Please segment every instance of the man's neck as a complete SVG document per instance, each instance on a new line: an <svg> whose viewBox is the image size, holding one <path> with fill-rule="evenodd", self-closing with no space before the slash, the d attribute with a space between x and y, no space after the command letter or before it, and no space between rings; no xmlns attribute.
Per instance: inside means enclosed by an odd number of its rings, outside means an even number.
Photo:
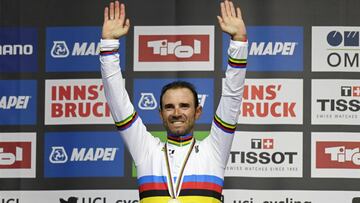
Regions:
<svg viewBox="0 0 360 203"><path fill-rule="evenodd" d="M183 135L173 135L169 133L167 135L167 142L170 144L178 146L185 146L191 143L191 142L193 138L193 134L191 131L191 133Z"/></svg>

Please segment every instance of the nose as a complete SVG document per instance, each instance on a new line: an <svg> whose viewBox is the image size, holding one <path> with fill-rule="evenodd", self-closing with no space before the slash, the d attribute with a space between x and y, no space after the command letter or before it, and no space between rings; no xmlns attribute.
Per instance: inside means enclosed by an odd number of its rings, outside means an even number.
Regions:
<svg viewBox="0 0 360 203"><path fill-rule="evenodd" d="M174 109L174 116L177 116L181 114L180 110L181 109L177 107L175 108Z"/></svg>

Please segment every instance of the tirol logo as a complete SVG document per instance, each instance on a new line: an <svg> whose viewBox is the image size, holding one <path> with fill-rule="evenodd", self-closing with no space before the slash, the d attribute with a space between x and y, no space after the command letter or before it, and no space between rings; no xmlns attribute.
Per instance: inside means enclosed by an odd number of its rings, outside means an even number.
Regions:
<svg viewBox="0 0 360 203"><path fill-rule="evenodd" d="M317 168L355 168L360 169L360 142L316 142L317 158L316 156L317 163Z"/></svg>
<svg viewBox="0 0 360 203"><path fill-rule="evenodd" d="M46 56L46 70L52 72L62 72L85 71L99 71L99 61L98 61L100 49L100 41L98 33L102 31L100 27L52 27L47 29ZM125 38L120 38L120 63L121 67L125 68Z"/></svg>
<svg viewBox="0 0 360 203"><path fill-rule="evenodd" d="M249 26L247 28L249 39L249 45L248 64L247 69L250 71L303 71L303 28L294 26ZM228 54L227 52L230 40L229 35L223 33L223 68L227 68L228 58Z"/></svg>
<svg viewBox="0 0 360 203"><path fill-rule="evenodd" d="M313 71L343 71L356 72L360 71L359 60L359 55L358 50L360 46L360 35L359 37L360 27L312 27L313 35L312 33L313 40L312 49L313 53L312 62Z"/></svg>
<svg viewBox="0 0 360 203"><path fill-rule="evenodd" d="M240 136L236 136L231 150L225 174L227 176L234 176L241 177L239 176L270 177L302 177L302 147L298 145L302 142L302 137L301 133L279 132L253 133L255 132L235 132ZM288 143L294 143L290 147Z"/></svg>
<svg viewBox="0 0 360 203"><path fill-rule="evenodd" d="M284 123L289 124L302 124L302 103L303 99L302 92L302 80L292 79L250 79L246 81L244 89L243 100L241 107L241 112L238 123L251 124L280 124ZM298 91L294 91L295 88Z"/></svg>
<svg viewBox="0 0 360 203"><path fill-rule="evenodd" d="M139 57L139 61L208 61L209 59L208 51L209 37L208 35L167 35L149 36L145 36L139 35L139 49L142 50L142 54ZM206 46L203 44L206 43Z"/></svg>
<svg viewBox="0 0 360 203"><path fill-rule="evenodd" d="M37 32L35 28L6 28L2 27L0 31L0 72L33 72L37 71L38 67L38 36Z"/></svg>
<svg viewBox="0 0 360 203"><path fill-rule="evenodd" d="M45 124L49 125L74 124L109 124L113 123L108 105L105 99L103 86L100 79L81 79L77 80L74 79L70 80L46 80L45 107Z"/></svg>
<svg viewBox="0 0 360 203"><path fill-rule="evenodd" d="M358 172L360 168L360 133L338 132L318 132L316 133L312 133L312 146L311 144L312 159L311 164L312 162L312 177L322 177L345 178L360 178L360 174Z"/></svg>
<svg viewBox="0 0 360 203"><path fill-rule="evenodd" d="M358 125L360 121L360 83L355 80L313 80L312 92L313 98L313 108L314 108L312 120L313 120L313 124L337 124L354 125ZM325 91L329 89L333 91Z"/></svg>
<svg viewBox="0 0 360 203"><path fill-rule="evenodd" d="M36 115L37 101L36 103L37 95L37 86L36 81L30 80L0 80L0 86L5 88L1 88L0 93L0 124L11 125L32 124L36 124Z"/></svg>
<svg viewBox="0 0 360 203"><path fill-rule="evenodd" d="M163 86L175 80L171 79L135 79L134 88L134 100L136 105L134 105L137 111L145 123L158 124L162 123L158 114L159 104L160 91ZM203 112L197 123L211 123L213 116L213 81L210 79L199 79L193 78L191 79L182 79L193 84L197 88L199 105L203 106Z"/></svg>
<svg viewBox="0 0 360 203"><path fill-rule="evenodd" d="M31 166L31 142L0 142L0 168L30 168Z"/></svg>
<svg viewBox="0 0 360 203"><path fill-rule="evenodd" d="M35 142L36 138L34 133L0 133L0 178L7 177L35 177L35 150L36 152L35 146Z"/></svg>
<svg viewBox="0 0 360 203"><path fill-rule="evenodd" d="M47 133L45 139L45 177L99 177L122 176L124 171L123 167L124 163L124 146L122 141L116 132L111 133L107 132L86 132L82 133L74 132L69 132L65 133Z"/></svg>
<svg viewBox="0 0 360 203"><path fill-rule="evenodd" d="M213 33L214 29L213 26L186 26L146 27L139 26L135 27L134 60L134 71L172 71L213 70Z"/></svg>

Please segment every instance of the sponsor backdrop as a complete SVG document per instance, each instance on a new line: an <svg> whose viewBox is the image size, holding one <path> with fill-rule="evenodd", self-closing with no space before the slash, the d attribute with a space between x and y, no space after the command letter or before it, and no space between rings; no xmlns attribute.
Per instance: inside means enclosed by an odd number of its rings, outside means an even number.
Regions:
<svg viewBox="0 0 360 203"><path fill-rule="evenodd" d="M360 2L356 0L266 0L236 0L234 4L241 4L249 39L248 71L241 112L225 175L223 202L234 203L360 203L360 67L359 63L360 43ZM137 203L138 199L136 179L132 160L116 130L103 92L98 57L104 6L110 1L85 0L69 1L0 1L0 203L56 202L60 203ZM120 66L125 78L124 82L134 106L152 134L166 140L164 129L158 116L159 95L161 86L175 79L181 79L194 83L199 93L199 101L205 111L196 126L197 139L206 139L221 93L222 84L227 63L227 48L230 38L219 29L216 17L219 12L219 1L194 0L126 0L127 13L132 25L128 35L120 39Z"/></svg>

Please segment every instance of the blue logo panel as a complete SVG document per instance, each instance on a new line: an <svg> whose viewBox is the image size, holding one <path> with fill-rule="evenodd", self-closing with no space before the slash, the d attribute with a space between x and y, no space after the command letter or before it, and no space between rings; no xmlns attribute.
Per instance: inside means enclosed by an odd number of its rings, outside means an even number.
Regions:
<svg viewBox="0 0 360 203"><path fill-rule="evenodd" d="M101 32L101 27L53 27L47 28L46 39L46 72L71 72L94 71L99 71L100 69L99 55ZM123 70L125 66L125 37L120 38L120 46L119 50L120 56L120 64Z"/></svg>
<svg viewBox="0 0 360 203"><path fill-rule="evenodd" d="M38 34L36 28L0 28L0 72L36 72L38 69Z"/></svg>
<svg viewBox="0 0 360 203"><path fill-rule="evenodd" d="M37 110L37 82L34 80L0 80L0 125L29 125L36 124Z"/></svg>
<svg viewBox="0 0 360 203"><path fill-rule="evenodd" d="M137 112L138 112L144 123L151 124L161 124L162 122L160 118L158 109L160 104L159 99L161 92L162 87L167 84L176 80L183 80L192 83L196 87L198 94L199 104L203 104L203 113L199 119L196 123L204 124L208 124L212 121L214 114L214 93L213 95L214 89L213 79L193 78L183 78L179 79L134 79L134 105Z"/></svg>
<svg viewBox="0 0 360 203"><path fill-rule="evenodd" d="M303 71L303 27L295 26L249 26L247 29L249 41L247 68L248 71L290 71L299 72ZM226 70L228 57L227 52L230 39L229 35L223 33L223 69Z"/></svg>
<svg viewBox="0 0 360 203"><path fill-rule="evenodd" d="M124 175L124 145L121 138L117 132L54 132L45 134L45 158L44 171L45 177L119 177Z"/></svg>

